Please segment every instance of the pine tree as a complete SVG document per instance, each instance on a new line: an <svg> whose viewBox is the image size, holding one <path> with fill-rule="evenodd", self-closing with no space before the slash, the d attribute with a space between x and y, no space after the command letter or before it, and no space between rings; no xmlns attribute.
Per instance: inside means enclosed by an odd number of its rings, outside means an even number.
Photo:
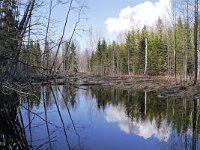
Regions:
<svg viewBox="0 0 200 150"><path fill-rule="evenodd" d="M133 51L132 48L131 44L132 46L131 42L132 43L131 37L131 33L129 32L126 37L126 44L127 58L127 68L129 76L130 74L130 52Z"/></svg>
<svg viewBox="0 0 200 150"><path fill-rule="evenodd" d="M10 76L7 78L12 78L13 74L14 76L15 69L14 69L17 65L17 61L16 63L17 58L17 54L19 50L18 50L17 28L18 21L16 19L16 10L17 8L16 1L12 0L13 1L5 0L0 3L0 47L0 68L1 80L6 80L5 76Z"/></svg>
<svg viewBox="0 0 200 150"><path fill-rule="evenodd" d="M101 42L99 39L96 51L97 59L97 66L98 74L101 74L102 72L102 53Z"/></svg>
<svg viewBox="0 0 200 150"><path fill-rule="evenodd" d="M63 55L63 67L64 71L68 71L69 69L69 42L65 42L64 44Z"/></svg>
<svg viewBox="0 0 200 150"><path fill-rule="evenodd" d="M69 52L70 53L69 60L70 71L75 72L77 72L78 63L77 62L77 51L76 53L77 47L75 45L74 40L71 44Z"/></svg>
<svg viewBox="0 0 200 150"><path fill-rule="evenodd" d="M101 63L102 67L101 65L102 69L102 74L104 74L108 72L107 70L109 66L108 62L109 63L108 53L109 55L108 48L107 44L104 38L101 44L102 58L102 65Z"/></svg>
<svg viewBox="0 0 200 150"><path fill-rule="evenodd" d="M138 59L137 49L136 42L136 35L134 30L130 31L127 35L126 40L126 46L128 57L127 55L128 59L128 74L132 73L133 75L135 72L135 65Z"/></svg>
<svg viewBox="0 0 200 150"><path fill-rule="evenodd" d="M183 31L183 26L181 18L179 18L178 21L176 28L176 48L177 56L176 54L177 58L177 73L181 74L183 69L182 66L183 68L183 49L184 51L183 46L184 42L183 37L184 29Z"/></svg>
<svg viewBox="0 0 200 150"><path fill-rule="evenodd" d="M157 55L158 65L158 71L160 71L156 73L161 74L162 74L166 72L167 70L167 45L164 40L163 29L163 24L161 19L159 18L157 22L156 29L156 41L157 45L156 43L157 46L156 46L158 57Z"/></svg>
<svg viewBox="0 0 200 150"><path fill-rule="evenodd" d="M147 33L148 35L146 26L144 26L142 30L141 35L139 42L139 46L138 57L139 61L137 63L137 72L141 74L142 73L144 72L145 55L145 38L147 38Z"/></svg>

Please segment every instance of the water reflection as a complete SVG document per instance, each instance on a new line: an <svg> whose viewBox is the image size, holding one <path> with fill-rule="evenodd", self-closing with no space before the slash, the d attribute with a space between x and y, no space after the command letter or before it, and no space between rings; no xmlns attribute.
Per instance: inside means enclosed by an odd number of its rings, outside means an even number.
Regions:
<svg viewBox="0 0 200 150"><path fill-rule="evenodd" d="M117 122L120 129L126 133L132 133L139 136L144 137L142 138L147 139L153 136L160 140L158 141L163 141L167 142L169 140L171 133L172 129L171 125L167 124L166 120L163 120L161 123L160 128L157 128L156 122L155 119L151 120L148 119L144 121L130 120L126 115L123 107L119 106L115 107L109 107L106 113L106 121L111 122Z"/></svg>
<svg viewBox="0 0 200 150"><path fill-rule="evenodd" d="M23 120L21 115L21 111L19 109L18 111L19 104L19 100L17 94L14 92L12 92L8 94L2 93L0 93L0 149L6 149L10 148L15 149L28 149L28 143L25 135L24 128ZM19 112L19 117L18 115Z"/></svg>
<svg viewBox="0 0 200 150"><path fill-rule="evenodd" d="M111 88L107 88L91 87L94 96L96 94L98 108L105 108L105 99L108 106L106 113L105 118L107 122L112 123L117 123L120 129L124 132L128 134L132 134L137 135L146 139L153 138L157 138L161 142L165 142L164 148L169 149L195 149L199 148L199 139L200 129L199 110L200 106L199 104L199 100L185 99L174 100L172 99L164 99L160 98L154 93L149 93L131 92L123 90L119 90Z"/></svg>
<svg viewBox="0 0 200 150"><path fill-rule="evenodd" d="M187 99L165 99L158 97L156 93L135 92L102 87L98 86L84 87L56 86L44 86L33 89L30 93L32 94L26 96L18 94L10 95L5 96L1 94L1 99L7 102L0 105L0 148L7 148L9 147L21 149L108 149L200 149L199 141L200 129L199 111L200 105L199 100Z"/></svg>

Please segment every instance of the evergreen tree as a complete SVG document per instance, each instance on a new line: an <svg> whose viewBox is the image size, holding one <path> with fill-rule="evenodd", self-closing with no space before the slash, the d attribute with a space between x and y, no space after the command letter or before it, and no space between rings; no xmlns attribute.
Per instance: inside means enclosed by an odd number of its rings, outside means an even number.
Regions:
<svg viewBox="0 0 200 150"><path fill-rule="evenodd" d="M77 52L77 44L76 46L75 41L70 42L72 43L66 42L65 45L63 52L63 67L65 71L77 72L78 71L78 67ZM71 45L68 45L69 44Z"/></svg>
<svg viewBox="0 0 200 150"><path fill-rule="evenodd" d="M97 62L98 74L101 74L102 72L102 53L101 42L99 39L96 52L97 58Z"/></svg>
<svg viewBox="0 0 200 150"><path fill-rule="evenodd" d="M63 55L63 67L65 71L68 71L69 69L69 42L65 42L64 44Z"/></svg>
<svg viewBox="0 0 200 150"><path fill-rule="evenodd" d="M182 73L183 67L183 48L184 50L183 46L184 42L183 37L184 29L183 31L183 26L181 18L179 18L178 21L176 29L176 44L177 60L177 73L180 73L178 74Z"/></svg>
<svg viewBox="0 0 200 150"><path fill-rule="evenodd" d="M69 59L70 71L75 72L77 72L78 65L77 60L77 47L75 45L74 41L72 41L69 52L70 54Z"/></svg>
<svg viewBox="0 0 200 150"><path fill-rule="evenodd" d="M145 55L145 38L147 38L147 34L148 35L146 26L144 26L142 30L141 35L139 42L139 47L138 56L139 62L138 60L136 67L137 65L136 69L136 72L140 74L142 74L144 70Z"/></svg>
<svg viewBox="0 0 200 150"><path fill-rule="evenodd" d="M8 78L12 78L13 74L14 76L15 69L17 65L17 54L19 50L18 48L17 29L18 22L16 19L16 10L17 8L16 1L12 0L13 1L7 0L5 0L0 2L0 61L0 70L1 80L6 80L5 76L8 76Z"/></svg>
<svg viewBox="0 0 200 150"><path fill-rule="evenodd" d="M158 71L160 71L156 73L161 74L162 74L166 72L167 70L167 45L164 40L163 28L163 24L161 19L159 18L157 22L156 31L156 45L157 55Z"/></svg>
<svg viewBox="0 0 200 150"><path fill-rule="evenodd" d="M105 39L99 40L97 46L96 51L93 52L90 59L92 70L99 75L103 75L108 73L113 74L143 74L145 65L145 38L148 42L148 66L147 70L149 75L174 75L174 60L176 60L176 67L177 75L192 74L194 70L194 51L191 50L195 47L193 46L192 33L194 28L189 26L186 22L182 22L181 18L178 19L175 27L176 37L176 42L174 42L174 26L169 26L164 29L164 23L159 17L157 21L155 27L150 30L145 25L142 30L132 30L128 32L125 38L125 42L120 43L116 44L115 41L110 45L106 43ZM174 59L174 47L176 50L176 59Z"/></svg>
<svg viewBox="0 0 200 150"><path fill-rule="evenodd" d="M102 59L102 65L101 63L102 66L101 67L103 72L101 73L104 74L108 72L109 62L109 56L108 47L106 42L104 38L101 44Z"/></svg>

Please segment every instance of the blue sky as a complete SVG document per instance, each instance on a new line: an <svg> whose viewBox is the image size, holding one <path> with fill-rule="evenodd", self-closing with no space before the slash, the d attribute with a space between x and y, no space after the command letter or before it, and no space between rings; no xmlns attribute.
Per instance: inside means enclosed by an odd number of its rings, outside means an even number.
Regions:
<svg viewBox="0 0 200 150"><path fill-rule="evenodd" d="M88 0L88 5L89 9L88 9L86 14L84 15L89 19L87 20L89 21L85 22L85 27L88 28L92 26L94 30L96 30L104 36L109 39L109 38L113 40L117 35L118 34L127 30L131 28L131 26L138 26L138 28L142 27L144 24L147 25L151 26L158 18L159 17L166 17L165 14L164 16L166 7L168 7L170 0L137 0ZM130 22L131 18L135 21Z"/></svg>
<svg viewBox="0 0 200 150"><path fill-rule="evenodd" d="M86 30L92 27L94 32L98 32L102 36L108 39L113 40L120 33L126 32L128 30L133 26L137 26L138 29L145 24L151 26L156 21L158 17L164 16L164 8L168 5L170 0L151 0L147 1L143 0L86 0L88 8L85 13L82 17L87 18L87 20L82 20L81 24ZM67 12L67 6L62 6L57 9L53 15L57 20L63 21L65 17ZM71 34L69 30L73 28L74 22L77 18L77 16L71 13L67 27L65 39ZM80 43L81 48L83 49L87 47L87 42L88 40L87 33L80 33L81 36L77 36L77 38ZM58 29L63 27L63 22L60 22L55 25Z"/></svg>
<svg viewBox="0 0 200 150"><path fill-rule="evenodd" d="M106 33L107 32L105 24L106 19L110 17L117 17L120 12L120 10L128 6L134 6L138 4L143 2L143 0L88 0L88 4L89 8L86 14L87 19L88 17L88 22L87 26L92 26L97 29L100 29L100 32Z"/></svg>

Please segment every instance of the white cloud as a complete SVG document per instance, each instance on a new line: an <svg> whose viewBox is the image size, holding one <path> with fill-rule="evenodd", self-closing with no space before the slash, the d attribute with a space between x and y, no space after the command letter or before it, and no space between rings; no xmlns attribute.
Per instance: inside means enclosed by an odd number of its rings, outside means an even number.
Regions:
<svg viewBox="0 0 200 150"><path fill-rule="evenodd" d="M126 31L130 29L131 27L131 26L135 25L139 28L142 28L144 25L151 26L156 22L159 17L161 18L165 18L166 20L167 12L166 12L170 6L170 0L159 0L159 1L155 3L149 2L151 1L146 1L133 7L129 6L125 7L127 8L122 9L118 17L116 18L108 18L105 22L107 29L110 34L114 33L118 33Z"/></svg>
<svg viewBox="0 0 200 150"><path fill-rule="evenodd" d="M156 122L153 118L153 121L148 120L146 121L141 122L135 121L131 121L126 115L123 107L122 106L114 107L111 106L107 109L105 118L107 122L117 122L120 129L126 133L129 134L131 133L142 137L145 139L147 139L153 136L156 137L159 141L163 141L167 142L169 139L171 134L172 128L171 126L167 124L167 121L162 121L159 129L156 125Z"/></svg>

